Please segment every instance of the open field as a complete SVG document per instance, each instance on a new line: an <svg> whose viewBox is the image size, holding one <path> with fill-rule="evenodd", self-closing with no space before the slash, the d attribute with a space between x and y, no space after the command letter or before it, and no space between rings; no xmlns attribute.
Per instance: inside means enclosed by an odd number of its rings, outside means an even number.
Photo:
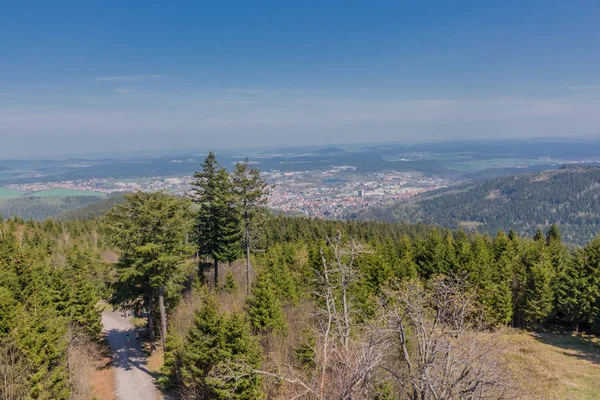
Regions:
<svg viewBox="0 0 600 400"><path fill-rule="evenodd" d="M58 189L53 189L36 192L27 195L29 196L36 197L55 197L78 196L98 196L102 197L106 194L99 192L88 191L68 189L56 188Z"/></svg>
<svg viewBox="0 0 600 400"><path fill-rule="evenodd" d="M24 192L23 192L13 189L2 187L0 187L0 199L5 199L16 198L20 197L24 195Z"/></svg>
<svg viewBox="0 0 600 400"><path fill-rule="evenodd" d="M528 333L511 333L503 336L506 346L505 353L523 387L528 391L528 398L537 399L580 400L590 400L600 398L600 340L589 336L570 334L542 333L538 334Z"/></svg>

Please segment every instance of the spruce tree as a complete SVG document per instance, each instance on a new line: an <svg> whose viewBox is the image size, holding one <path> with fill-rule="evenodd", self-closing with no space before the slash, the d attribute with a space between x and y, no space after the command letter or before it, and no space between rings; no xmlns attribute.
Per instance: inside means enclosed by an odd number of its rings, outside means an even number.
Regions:
<svg viewBox="0 0 600 400"><path fill-rule="evenodd" d="M233 173L233 185L236 196L237 206L242 220L243 238L246 262L246 294L250 293L250 259L251 237L254 227L254 217L259 208L265 206L267 202L267 197L269 192L267 183L261 178L259 169L252 167L247 158L242 162L238 162Z"/></svg>
<svg viewBox="0 0 600 400"><path fill-rule="evenodd" d="M240 237L239 224L239 215L236 205L236 198L229 173L217 161L215 154L211 152L201 165L202 170L195 173L194 177L192 197L194 202L199 205L196 217L196 235L199 252L203 256L212 258L214 266L214 276L215 288L219 284L219 270L218 265L219 261L231 261L239 252Z"/></svg>
<svg viewBox="0 0 600 400"><path fill-rule="evenodd" d="M599 302L600 296L600 237L597 237L586 245L583 249L578 250L572 258L558 274L556 287L557 311L559 320L568 324L577 332L582 324L589 326L596 324L599 316L600 306Z"/></svg>
<svg viewBox="0 0 600 400"><path fill-rule="evenodd" d="M122 251L117 266L119 274L113 302L119 304L130 304L141 297L148 312L148 322L151 341L154 337L154 322L153 317L156 307L154 300L157 297L161 320L161 340L165 346L167 325L164 301L166 287L177 273L181 263L193 253L193 247L186 243L186 226L189 220L189 205L187 201L173 197L163 192L149 193L137 192L126 196L126 203L118 206L106 216L108 241Z"/></svg>
<svg viewBox="0 0 600 400"><path fill-rule="evenodd" d="M511 321L513 312L513 301L511 288L515 259L510 242L507 236L503 231L499 231L493 242L493 254L495 266L492 272L492 279L494 283L494 293L492 305L492 312L494 321L499 324L507 324Z"/></svg>
<svg viewBox="0 0 600 400"><path fill-rule="evenodd" d="M589 311L590 306L594 306L595 298L592 303L584 302L582 290L584 290L585 283L585 279L582 275L584 268L585 258L585 254L581 249L569 264L565 265L565 267L557 273L554 286L555 290L556 311L558 321L567 324L576 331L579 329L579 325L583 318L582 317Z"/></svg>
<svg viewBox="0 0 600 400"><path fill-rule="evenodd" d="M418 277L417 268L414 259L414 251L409 236L403 235L398 242L396 248L398 257L394 258L395 262L393 266L396 278L401 279L412 279Z"/></svg>
<svg viewBox="0 0 600 400"><path fill-rule="evenodd" d="M417 264L420 275L427 279L435 274L442 274L447 272L446 267L444 262L445 258L445 250L442 238L438 229L433 229L420 248L417 254Z"/></svg>
<svg viewBox="0 0 600 400"><path fill-rule="evenodd" d="M283 332L286 328L286 324L284 315L278 298L269 274L263 272L259 275L257 280L251 290L251 295L247 300L247 310L252 328L257 331L263 333L274 331Z"/></svg>
<svg viewBox="0 0 600 400"><path fill-rule="evenodd" d="M263 398L260 388L260 377L252 371L260 366L260 355L258 345L243 317L235 313L226 319L224 326L225 330L225 358L215 365L206 380L207 385L214 394L214 399L225 400L257 400ZM229 375L234 375L233 379Z"/></svg>
<svg viewBox="0 0 600 400"><path fill-rule="evenodd" d="M220 314L216 300L210 296L205 298L201 307L197 312L182 352L181 369L181 382L186 391L193 393L199 398L248 400L260 398L259 386L260 382L258 376L251 371L259 366L260 358L256 342L250 333L250 329L240 316L236 315L227 318ZM231 377L231 371L239 372L239 377Z"/></svg>
<svg viewBox="0 0 600 400"><path fill-rule="evenodd" d="M205 398L211 398L212 392L206 384L206 379L212 367L222 360L226 358L225 347L225 330L224 319L220 313L216 301L213 297L208 296L203 301L201 308L197 311L194 319L194 323L188 334L186 343L182 352L181 373L182 384L190 391L198 393L204 394Z"/></svg>
<svg viewBox="0 0 600 400"><path fill-rule="evenodd" d="M552 310L554 300L552 287L553 273L553 268L546 250L544 239L537 239L530 247L527 251L526 258L526 283L524 297L524 307L523 309L524 321L528 326L534 327L545 321Z"/></svg>

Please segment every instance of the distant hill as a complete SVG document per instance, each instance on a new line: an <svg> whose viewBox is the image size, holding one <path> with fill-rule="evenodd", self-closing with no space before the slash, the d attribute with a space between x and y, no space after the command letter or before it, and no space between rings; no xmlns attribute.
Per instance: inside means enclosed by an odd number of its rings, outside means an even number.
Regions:
<svg viewBox="0 0 600 400"><path fill-rule="evenodd" d="M118 195L112 195L99 201L85 205L79 208L68 210L56 216L56 219L63 220L68 220L77 219L82 220L91 219L105 214L115 206L124 202L124 196L120 194Z"/></svg>
<svg viewBox="0 0 600 400"><path fill-rule="evenodd" d="M41 220L59 215L66 211L75 209L100 201L103 197L93 196L87 196L41 197L30 196L7 199L0 199L0 215L4 217L12 217L17 216L27 220Z"/></svg>
<svg viewBox="0 0 600 400"><path fill-rule="evenodd" d="M406 221L437 225L449 228L460 228L494 234L499 230L506 230L512 229L522 235L532 235L538 227L556 223L560 225L564 240L574 244L582 244L600 233L600 167L564 167L556 170L493 178L483 182L466 184L429 193L412 201L399 203L389 207L373 209L357 217L361 219L379 219L389 221Z"/></svg>

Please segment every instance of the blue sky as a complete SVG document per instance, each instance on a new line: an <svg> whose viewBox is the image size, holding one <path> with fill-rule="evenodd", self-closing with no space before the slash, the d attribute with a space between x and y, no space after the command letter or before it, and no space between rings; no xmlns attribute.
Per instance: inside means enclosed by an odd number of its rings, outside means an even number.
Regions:
<svg viewBox="0 0 600 400"><path fill-rule="evenodd" d="M139 150L299 145L383 141L405 142L478 138L556 136L587 136L600 134L600 3L596 1L431 1L427 2L385 1L135 1L131 0L25 1L0 3L0 157Z"/></svg>

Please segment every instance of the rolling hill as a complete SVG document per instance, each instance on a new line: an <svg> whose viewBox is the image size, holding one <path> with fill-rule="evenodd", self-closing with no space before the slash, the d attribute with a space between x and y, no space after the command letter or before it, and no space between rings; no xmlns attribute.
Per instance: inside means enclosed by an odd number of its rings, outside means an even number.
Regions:
<svg viewBox="0 0 600 400"><path fill-rule="evenodd" d="M25 196L16 198L0 199L0 216L7 218L17 216L27 220L41 220L59 215L66 211L80 208L93 203L101 201L104 197L96 196L88 196L80 195L78 196Z"/></svg>
<svg viewBox="0 0 600 400"><path fill-rule="evenodd" d="M389 221L418 222L452 228L460 228L494 234L499 230L507 231L511 229L522 235L533 235L537 228L555 223L560 226L565 241L575 244L585 243L600 232L600 167L578 167L566 166L561 169L493 178L486 181L469 183L428 193L411 201L398 203L392 206L370 210L358 216L359 219L379 219Z"/></svg>

